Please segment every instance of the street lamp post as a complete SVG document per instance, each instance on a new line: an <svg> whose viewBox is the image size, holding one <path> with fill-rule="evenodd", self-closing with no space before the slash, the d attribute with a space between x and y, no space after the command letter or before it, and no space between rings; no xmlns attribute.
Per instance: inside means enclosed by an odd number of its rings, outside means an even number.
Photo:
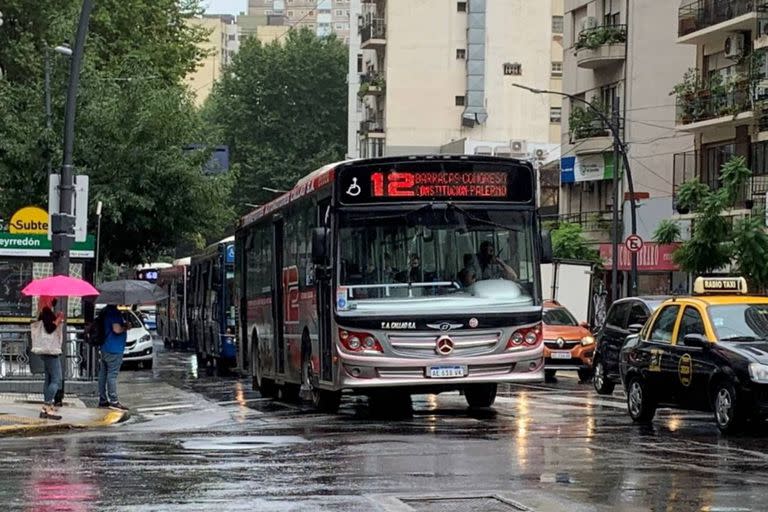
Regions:
<svg viewBox="0 0 768 512"><path fill-rule="evenodd" d="M94 268L95 281L98 285L101 282L100 277L99 269L100 237L100 232L102 216L102 208L103 204L102 201L98 201L96 210L97 220L97 233L96 238L95 261L95 270Z"/></svg>
<svg viewBox="0 0 768 512"><path fill-rule="evenodd" d="M46 47L44 51L44 87L45 113L46 129L49 135L52 128L51 86L50 84L51 66L50 54L54 52L67 57L71 57L73 51L65 44L52 48ZM50 148L46 148L48 152L46 156L46 167L48 176L52 173L52 168Z"/></svg>
<svg viewBox="0 0 768 512"><path fill-rule="evenodd" d="M536 94L547 94L558 95L582 103L599 117L604 124L608 127L614 140L614 156L621 154L623 164L627 174L627 184L629 189L631 234L635 235L637 231L636 206L633 180L625 146L621 139L620 132L620 122L618 98L614 98L613 111L613 119L609 119L605 113L586 100L573 95L561 92L534 88L518 84L511 84L514 86ZM618 159L614 157L614 197L613 214L614 220L612 240L613 248L613 268L612 298L614 302L618 297L618 285L617 278L619 233L618 232L618 172L619 164ZM629 295L635 296L637 288L637 255L634 251L631 255L631 263Z"/></svg>

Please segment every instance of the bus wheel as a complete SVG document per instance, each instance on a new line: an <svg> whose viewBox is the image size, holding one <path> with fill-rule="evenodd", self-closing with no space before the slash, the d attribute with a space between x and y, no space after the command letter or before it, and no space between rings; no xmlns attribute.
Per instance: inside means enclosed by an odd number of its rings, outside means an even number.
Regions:
<svg viewBox="0 0 768 512"><path fill-rule="evenodd" d="M491 407L495 401L497 390L497 383L491 383L489 384L477 384L467 385L464 390L465 398L470 408L480 408Z"/></svg>
<svg viewBox="0 0 768 512"><path fill-rule="evenodd" d="M277 394L277 390L274 382L270 379L264 378L262 373L260 357L258 347L258 341L254 341L252 349L253 351L253 366L252 370L253 378L253 389L259 391L262 397L267 398L274 398Z"/></svg>
<svg viewBox="0 0 768 512"><path fill-rule="evenodd" d="M328 413L334 413L338 410L341 400L341 391L330 391L317 388L315 384L316 381L311 362L311 353L305 351L303 357L302 371L303 385L309 391L312 404L314 408L320 411Z"/></svg>

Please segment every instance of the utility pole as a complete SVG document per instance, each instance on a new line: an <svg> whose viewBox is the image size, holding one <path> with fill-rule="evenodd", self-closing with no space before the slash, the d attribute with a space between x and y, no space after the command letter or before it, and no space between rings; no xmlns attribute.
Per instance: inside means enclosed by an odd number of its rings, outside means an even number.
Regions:
<svg viewBox="0 0 768 512"><path fill-rule="evenodd" d="M621 152L621 144L618 137L614 137L613 150L613 171L612 182L613 188L612 195L613 199L612 218L612 277L611 293L612 303L619 298L618 277L619 253L619 245L621 237L619 230L619 164ZM618 96L614 96L612 104L612 133L618 133L620 120L620 108Z"/></svg>

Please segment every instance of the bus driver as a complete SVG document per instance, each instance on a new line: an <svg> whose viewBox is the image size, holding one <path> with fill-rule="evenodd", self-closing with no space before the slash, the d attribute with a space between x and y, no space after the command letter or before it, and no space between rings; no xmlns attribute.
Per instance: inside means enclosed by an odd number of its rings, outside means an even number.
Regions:
<svg viewBox="0 0 768 512"><path fill-rule="evenodd" d="M475 275L478 280L495 279L503 278L509 280L516 280L518 277L515 271L507 264L497 256L493 243L486 240L481 243L479 252L474 259L472 269Z"/></svg>

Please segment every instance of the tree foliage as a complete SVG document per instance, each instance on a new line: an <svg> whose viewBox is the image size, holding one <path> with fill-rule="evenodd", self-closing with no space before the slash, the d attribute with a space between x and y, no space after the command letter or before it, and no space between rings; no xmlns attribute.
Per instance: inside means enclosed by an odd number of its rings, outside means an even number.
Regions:
<svg viewBox="0 0 768 512"><path fill-rule="evenodd" d="M673 254L673 259L683 271L698 275L710 273L724 268L731 264L737 272L747 277L754 285L764 289L768 283L768 266L764 265L768 257L768 235L765 231L763 215L749 216L736 220L724 215L726 210L734 208L736 201L744 190L751 174L744 157L732 157L721 169L721 187L715 190L695 180L684 183L678 193L678 205L681 209L691 211L694 215L690 239L682 242L680 246ZM654 241L664 244L679 242L681 238L679 225L674 221L668 220L661 223L654 234Z"/></svg>
<svg viewBox="0 0 768 512"><path fill-rule="evenodd" d="M589 246L589 243L583 233L582 227L578 224L565 222L558 225L551 233L552 240L553 256L558 259L597 261L599 258L598 252Z"/></svg>
<svg viewBox="0 0 768 512"><path fill-rule="evenodd" d="M235 202L241 210L249 209L245 203L262 203L274 197L273 193L265 192L262 187L290 189L298 178L325 164L342 159L345 153L347 126L347 47L335 37L319 38L307 29L290 31L284 39L265 45L254 38L247 39L241 46L231 65L213 91L205 107L205 118L230 148L232 161L240 166L240 176L234 194Z"/></svg>
<svg viewBox="0 0 768 512"><path fill-rule="evenodd" d="M100 0L94 3L79 90L74 159L77 173L90 175L91 226L96 202L103 201L102 254L116 263L136 263L153 259L184 241L199 240L208 234L221 232L233 219L232 209L227 206L232 181L229 177L213 178L202 175L201 164L207 157L204 150L187 156L181 149L189 143L212 143L182 81L185 74L194 68L203 52L195 45L207 35L184 21L199 9L195 0ZM5 23L0 28L0 62L5 79L0 81L0 189L14 192L0 195L0 214L6 217L21 205L47 203L47 176L45 163L50 154L54 171L60 167L65 96L68 73L68 59L51 52L53 127L49 132L45 129L43 83L45 49L74 39L81 0L4 0L2 8Z"/></svg>

